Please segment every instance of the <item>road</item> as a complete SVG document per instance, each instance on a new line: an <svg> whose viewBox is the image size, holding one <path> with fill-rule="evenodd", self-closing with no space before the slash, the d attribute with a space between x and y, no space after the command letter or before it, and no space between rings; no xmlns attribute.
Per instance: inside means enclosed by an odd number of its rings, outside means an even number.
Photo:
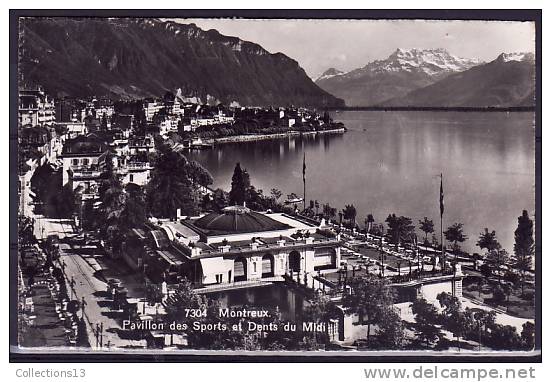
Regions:
<svg viewBox="0 0 551 382"><path fill-rule="evenodd" d="M106 297L106 283L94 275L96 271L85 258L83 252L79 252L79 247L61 242L59 264L65 264L64 270L68 287L70 279L74 278L74 285L72 298L82 301L83 296L85 303L85 319L87 326L89 340L93 349L101 349L96 344L95 331L98 325L103 324L102 340L103 346L102 351L111 348L145 347L145 340L139 341L120 337L119 333L124 337L115 313L110 311L110 301ZM52 219L30 213L30 216L35 218L35 236L39 239L44 239L53 234L62 239L76 235L72 228L71 219Z"/></svg>
<svg viewBox="0 0 551 382"><path fill-rule="evenodd" d="M138 341L120 337L119 334L123 334L116 314L110 310L111 300L106 298L107 296L105 292L107 284L94 275L95 271L83 257L73 251L63 247L60 252L60 261L66 263L65 272L68 278L74 277L74 299L81 301L83 297L86 304L84 310L87 323L90 343L93 348L100 349L96 344L95 330L98 325L103 324L103 349L110 348L133 348L145 346L145 341Z"/></svg>

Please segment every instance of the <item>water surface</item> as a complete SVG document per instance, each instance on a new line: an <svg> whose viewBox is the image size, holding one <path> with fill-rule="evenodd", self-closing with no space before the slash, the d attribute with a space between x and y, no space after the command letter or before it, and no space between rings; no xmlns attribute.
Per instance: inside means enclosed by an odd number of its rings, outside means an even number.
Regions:
<svg viewBox="0 0 551 382"><path fill-rule="evenodd" d="M390 212L411 217L416 222L426 216L434 220L436 230L439 231L439 199L440 173L444 174L445 209L444 228L456 222L462 222L469 239L464 246L469 251L479 251L475 245L478 234L486 227L497 232L498 239L507 250L512 251L517 220L523 209L527 209L533 218L535 207L535 154L533 113L459 112L397 112L351 111L332 115L335 119L344 123L349 131L343 135L321 135L314 137L292 137L278 140L224 144L209 150L191 153L191 157L204 165L212 174L215 180L214 186L229 190L234 166L237 161L250 173L252 184L269 194L271 188L276 187L286 195L292 192L302 195L302 159L305 151L307 170L307 200L314 199L341 209L352 202L358 210L358 221L362 222L368 213L372 213L378 223L383 221Z"/></svg>

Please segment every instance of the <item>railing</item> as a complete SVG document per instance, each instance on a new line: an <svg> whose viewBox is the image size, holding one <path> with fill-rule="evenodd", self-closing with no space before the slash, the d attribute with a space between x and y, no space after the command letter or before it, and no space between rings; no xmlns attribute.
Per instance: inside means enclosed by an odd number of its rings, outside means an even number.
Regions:
<svg viewBox="0 0 551 382"><path fill-rule="evenodd" d="M128 163L126 167L130 170L141 169L152 169L152 167L149 162L131 162L133 163Z"/></svg>
<svg viewBox="0 0 551 382"><path fill-rule="evenodd" d="M285 242L283 246L281 246L278 244L259 244L254 248L250 246L240 247L230 247L229 251L223 252L218 249L202 249L200 255L218 255L223 254L225 255L235 253L243 254L244 253L256 252L264 250L277 250L281 248L298 248L306 246L317 245L327 243L332 243L336 244L339 242L334 238L326 238L322 239L314 239L311 243L307 243L305 240L289 242Z"/></svg>
<svg viewBox="0 0 551 382"><path fill-rule="evenodd" d="M285 280L282 276L273 276L260 279L240 281L228 283L212 284L213 285L202 286L193 290L197 293L206 293L216 291L220 291L232 289L236 289L267 285L269 285L275 282L280 282Z"/></svg>
<svg viewBox="0 0 551 382"><path fill-rule="evenodd" d="M76 167L71 167L70 172L71 170L72 176L73 178L86 177L98 177L101 175L101 171L90 167L80 166Z"/></svg>

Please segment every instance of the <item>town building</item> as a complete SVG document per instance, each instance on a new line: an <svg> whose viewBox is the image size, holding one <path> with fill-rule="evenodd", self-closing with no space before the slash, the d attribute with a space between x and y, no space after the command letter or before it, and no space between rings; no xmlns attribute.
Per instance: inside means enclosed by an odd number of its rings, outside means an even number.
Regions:
<svg viewBox="0 0 551 382"><path fill-rule="evenodd" d="M164 108L164 104L162 101L156 100L147 100L143 102L143 107L146 119L147 122L151 122L153 121L153 117L158 113Z"/></svg>
<svg viewBox="0 0 551 382"><path fill-rule="evenodd" d="M164 279L171 283L176 283L182 277L186 277L198 288L204 288L214 284L224 284L230 287L236 283L253 283L265 281L283 281L285 275L303 280L323 272L334 272L340 264L340 251L341 243L339 237L326 230L322 226L282 213L265 213L252 211L243 206L231 206L218 213L214 212L197 218L179 218L174 221L164 220L157 220L143 229L135 229L126 244L126 249L122 254L132 268L145 270L149 277L155 280Z"/></svg>
<svg viewBox="0 0 551 382"><path fill-rule="evenodd" d="M106 164L109 150L107 146L95 136L89 135L87 136L79 136L74 139L70 139L65 142L61 157L63 164L62 185L70 184L73 190L79 188L84 199L93 198L97 197L98 189L101 180L101 176Z"/></svg>
<svg viewBox="0 0 551 382"><path fill-rule="evenodd" d="M143 153L147 154L156 152L154 139L152 135L147 135L143 137L133 137L129 139L129 151L130 155L135 155Z"/></svg>
<svg viewBox="0 0 551 382"><path fill-rule="evenodd" d="M25 87L19 89L19 107L18 116L19 126L24 126L28 125L33 126L47 126L52 125L55 121L55 104L53 99L47 95L41 87Z"/></svg>
<svg viewBox="0 0 551 382"><path fill-rule="evenodd" d="M85 122L72 121L70 122L58 122L55 124L65 131L67 138L72 139L82 135L84 136L88 133L88 129Z"/></svg>
<svg viewBox="0 0 551 382"><path fill-rule="evenodd" d="M151 171L153 168L149 161L144 161L134 156L127 159L117 158L118 160L115 172L119 175L122 184L125 185L131 183L141 186L145 186L149 181L151 177Z"/></svg>

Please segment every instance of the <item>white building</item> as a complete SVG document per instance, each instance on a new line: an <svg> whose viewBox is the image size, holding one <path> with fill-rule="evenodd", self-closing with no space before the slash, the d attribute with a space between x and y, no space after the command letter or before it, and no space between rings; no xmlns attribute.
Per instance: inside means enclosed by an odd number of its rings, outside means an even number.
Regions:
<svg viewBox="0 0 551 382"><path fill-rule="evenodd" d="M63 164L62 185L70 184L73 190L80 186L82 191L83 199L88 198L93 198L97 196L98 188L101 181L101 174L105 167L108 150L106 145L93 137L80 136L74 139L67 140L64 145L61 157Z"/></svg>
<svg viewBox="0 0 551 382"><path fill-rule="evenodd" d="M19 110L18 114L19 126L24 126L28 125L35 126L51 126L55 121L55 107L54 100L47 95L41 87L37 87L35 88L23 88L19 90Z"/></svg>

